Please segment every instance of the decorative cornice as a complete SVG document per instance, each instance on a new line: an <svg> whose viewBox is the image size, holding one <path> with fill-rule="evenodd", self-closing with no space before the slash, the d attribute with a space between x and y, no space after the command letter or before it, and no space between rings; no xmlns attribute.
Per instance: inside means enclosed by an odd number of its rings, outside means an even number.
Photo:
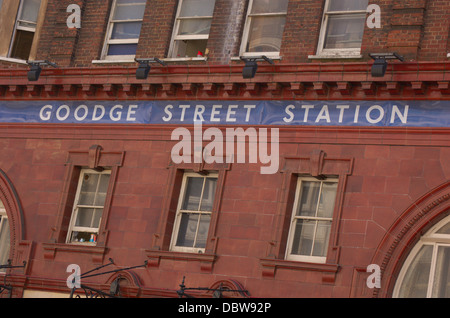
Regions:
<svg viewBox="0 0 450 318"><path fill-rule="evenodd" d="M135 78L136 67L115 66L107 67L44 69L38 81L28 82L26 69L0 69L0 94L2 98L15 100L26 99L133 99L234 99L238 98L249 99L354 99L450 99L450 62L410 62L389 64L386 75L380 78L371 77L371 63L319 63L260 65L255 77L249 80L242 77L243 64L223 65L173 65L152 68L147 80L139 80Z"/></svg>

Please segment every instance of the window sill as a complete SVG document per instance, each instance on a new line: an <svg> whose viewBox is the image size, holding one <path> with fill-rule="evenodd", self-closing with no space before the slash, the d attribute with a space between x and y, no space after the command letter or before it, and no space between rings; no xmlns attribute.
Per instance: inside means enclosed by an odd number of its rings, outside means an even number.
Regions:
<svg viewBox="0 0 450 318"><path fill-rule="evenodd" d="M260 263L263 268L263 272L262 275L266 277L274 277L277 269L281 268L291 270L302 270L311 271L322 272L322 281L329 283L334 283L335 279L335 276L339 269L339 265L337 264L308 263L304 262L291 261L279 259L260 259Z"/></svg>
<svg viewBox="0 0 450 318"><path fill-rule="evenodd" d="M55 257L57 252L83 253L92 255L93 263L97 264L103 264L103 258L106 252L106 247L102 246L98 246L82 244L76 244L54 243L43 243L44 253L44 258L52 261Z"/></svg>
<svg viewBox="0 0 450 318"><path fill-rule="evenodd" d="M252 56L262 56L264 55L268 58L274 60L282 60L282 57L278 55L269 55L261 54L259 55L255 54L255 55ZM241 61L241 57L244 58L249 58L253 57L250 55L246 56L247 55L244 55L236 57L231 57L231 61Z"/></svg>
<svg viewBox="0 0 450 318"><path fill-rule="evenodd" d="M133 60L124 59L126 60L121 60L117 59L119 60L92 60L92 64L122 64L133 63L137 63L135 62L137 61Z"/></svg>
<svg viewBox="0 0 450 318"><path fill-rule="evenodd" d="M162 59L162 61L167 62L178 62L195 61L207 61L207 58L205 57L187 57L181 58L182 57L178 58L166 58Z"/></svg>
<svg viewBox="0 0 450 318"><path fill-rule="evenodd" d="M320 53L316 55L308 55L308 59L360 59L364 56L359 53L342 52L338 52L340 53Z"/></svg>
<svg viewBox="0 0 450 318"><path fill-rule="evenodd" d="M28 65L28 61L20 59L4 57L0 57L0 61L4 61L6 62L19 64Z"/></svg>
<svg viewBox="0 0 450 318"><path fill-rule="evenodd" d="M146 255L149 260L148 265L154 267L159 267L161 259L175 260L190 261L195 261L200 262L201 270L207 272L211 272L214 263L216 259L216 254L195 253L179 252L172 251L150 250L146 250Z"/></svg>

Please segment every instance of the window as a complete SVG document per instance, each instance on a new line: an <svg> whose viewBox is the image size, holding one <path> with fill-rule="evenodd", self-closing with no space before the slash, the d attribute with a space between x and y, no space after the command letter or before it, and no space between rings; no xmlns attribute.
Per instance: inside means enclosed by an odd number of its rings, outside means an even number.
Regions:
<svg viewBox="0 0 450 318"><path fill-rule="evenodd" d="M97 237L99 229L110 179L111 171L107 170L100 172L89 169L83 169L80 174L72 215L67 238L67 243L78 243L95 245L97 241Z"/></svg>
<svg viewBox="0 0 450 318"><path fill-rule="evenodd" d="M432 228L424 235L413 249L408 257L402 270L394 290L394 296L402 298L450 298L450 217L447 217Z"/></svg>
<svg viewBox="0 0 450 318"><path fill-rule="evenodd" d="M282 37L286 20L286 16L288 4L288 0L281 0L277 1L269 0L250 0L244 32L241 47L241 55L256 55L278 56L281 46Z"/></svg>
<svg viewBox="0 0 450 318"><path fill-rule="evenodd" d="M134 59L137 49L144 13L146 1L144 0L114 0L108 29L103 54L103 58L112 60L125 59Z"/></svg>
<svg viewBox="0 0 450 318"><path fill-rule="evenodd" d="M297 185L296 193L288 241L287 259L291 260L321 263L325 263L336 197L337 187L337 180L318 180L314 178L299 178Z"/></svg>
<svg viewBox="0 0 450 318"><path fill-rule="evenodd" d="M180 0L175 23L173 37L169 57L174 58L203 57L205 53L210 30L213 13L215 4L215 0Z"/></svg>
<svg viewBox="0 0 450 318"><path fill-rule="evenodd" d="M366 18L366 11L369 0L326 0L324 14L318 50L318 54L343 55L341 56L359 54L361 46Z"/></svg>
<svg viewBox="0 0 450 318"><path fill-rule="evenodd" d="M10 241L10 232L8 220L6 212L2 202L0 200L0 265L6 265L9 257ZM6 270L4 269L0 269L0 272Z"/></svg>
<svg viewBox="0 0 450 318"><path fill-rule="evenodd" d="M29 58L36 30L39 11L40 10L41 0L21 0L15 24L10 50L9 57L24 60L28 60Z"/></svg>
<svg viewBox="0 0 450 318"><path fill-rule="evenodd" d="M190 173L186 172L183 177L182 186L178 203L177 211L172 239L172 250L176 251L193 252L204 252L206 244L210 224L216 189L218 176L215 174L210 174L205 176L195 173Z"/></svg>

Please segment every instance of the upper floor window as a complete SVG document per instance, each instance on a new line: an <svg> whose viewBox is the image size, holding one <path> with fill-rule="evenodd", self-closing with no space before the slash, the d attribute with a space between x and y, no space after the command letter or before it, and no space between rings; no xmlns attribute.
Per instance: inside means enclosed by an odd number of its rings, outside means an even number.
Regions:
<svg viewBox="0 0 450 318"><path fill-rule="evenodd" d="M177 12L169 55L170 58L179 58L200 57L204 56L207 45L215 3L215 0L180 0Z"/></svg>
<svg viewBox="0 0 450 318"><path fill-rule="evenodd" d="M104 47L102 55L103 59L117 60L122 59L134 59L137 49L144 13L146 1L144 0L114 0L111 13Z"/></svg>
<svg viewBox="0 0 450 318"><path fill-rule="evenodd" d="M39 12L41 8L41 0L21 0L19 1L4 1L0 2L1 9L0 14L0 20L2 24L2 28L0 30L0 56L7 58L23 61L30 60L35 42L38 23L42 23L43 19L39 19Z"/></svg>
<svg viewBox="0 0 450 318"><path fill-rule="evenodd" d="M280 51L283 33L286 21L286 17L288 4L289 0L281 0L277 1L269 0L250 0L241 46L241 55L257 55L278 56Z"/></svg>
<svg viewBox="0 0 450 318"><path fill-rule="evenodd" d="M111 172L110 170L105 170L101 172L89 169L83 169L80 174L72 215L67 238L67 243L82 243L95 245L100 225L108 189Z"/></svg>
<svg viewBox="0 0 450 318"><path fill-rule="evenodd" d="M332 179L320 180L313 178L299 178L298 180L295 199L288 240L287 259L291 260L321 263L325 263L326 259L329 239L332 222L337 190L337 180Z"/></svg>
<svg viewBox="0 0 450 318"><path fill-rule="evenodd" d="M366 11L368 4L368 0L326 0L318 48L318 54L343 55L359 54L361 46L366 18Z"/></svg>
<svg viewBox="0 0 450 318"><path fill-rule="evenodd" d="M394 296L404 298L450 298L450 217L447 217L436 225L425 234L415 246L406 260L404 266L401 271L394 290Z"/></svg>
<svg viewBox="0 0 450 318"><path fill-rule="evenodd" d="M6 265L9 256L10 244L10 233L9 224L5 208L4 207L2 202L0 200L0 265ZM0 269L0 271L5 271L4 269Z"/></svg>
<svg viewBox="0 0 450 318"><path fill-rule="evenodd" d="M183 177L182 186L180 194L172 239L172 250L176 251L191 252L204 252L206 246L215 196L218 175L211 173L205 176L195 173L186 172Z"/></svg>

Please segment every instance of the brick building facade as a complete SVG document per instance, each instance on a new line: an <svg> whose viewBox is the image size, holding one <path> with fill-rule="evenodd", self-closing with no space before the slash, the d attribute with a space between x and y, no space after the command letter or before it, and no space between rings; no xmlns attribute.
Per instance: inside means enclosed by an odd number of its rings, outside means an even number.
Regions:
<svg viewBox="0 0 450 318"><path fill-rule="evenodd" d="M67 287L68 265L77 264L84 273L101 266L113 273L82 278L82 284L106 292L119 281L120 295L127 297L178 297L183 280L187 288L205 287L209 289L185 291L200 297L210 297L218 287L229 288L224 297L449 297L450 293L450 199L450 75L449 0L359 1L170 0L12 0L0 2L0 143L4 154L0 158L0 264L10 264L0 272L2 297L70 297L71 290ZM212 127L225 134L228 128L253 127L257 131L279 129L279 168L276 173L261 174L262 163L227 161L174 162L171 153L178 141L172 138L177 127L194 132L193 120L204 114L203 131ZM385 76L372 76L373 59L368 54L396 52L403 60L388 60ZM271 63L258 58L256 75L250 79L243 76L244 59L264 55ZM135 59L159 59L142 80L135 76L139 66ZM57 65L42 64L38 79L26 78L32 61L48 61ZM372 3L380 9L379 26L370 28L366 21L374 11L365 10ZM79 8L81 28L68 28L68 17ZM369 283L379 268L381 285Z"/></svg>

